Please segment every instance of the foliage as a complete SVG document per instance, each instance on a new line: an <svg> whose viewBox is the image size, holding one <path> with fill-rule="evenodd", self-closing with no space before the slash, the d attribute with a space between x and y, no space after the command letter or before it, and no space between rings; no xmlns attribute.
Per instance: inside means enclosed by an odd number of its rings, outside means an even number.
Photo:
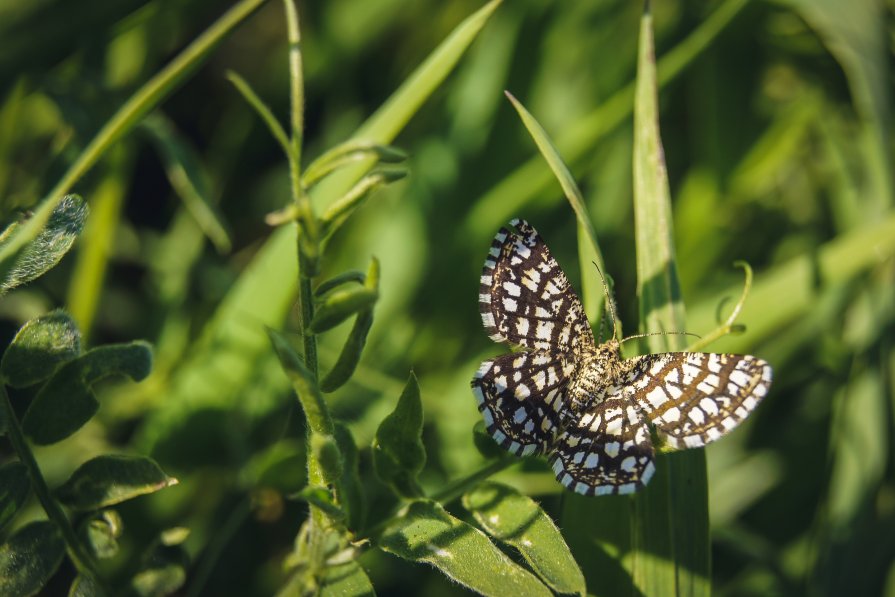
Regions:
<svg viewBox="0 0 895 597"><path fill-rule="evenodd" d="M607 2L338 0L330 2L238 0L225 12L212 3L121 2L113 7L92 1L0 5L0 215L10 224L0 238L0 312L3 331L0 490L0 593L141 594L501 594L881 594L895 590L892 453L895 292L891 106L893 5L879 0L747 2ZM702 350L758 354L775 367L772 392L745 426L706 450L659 455L657 475L641 495L588 498L564 493L541 458L518 459L493 451L468 388L474 369L496 349L482 332L475 299L484 254L495 231L515 215L535 223L581 294L595 328L604 309L599 270L612 288L623 329L702 334ZM623 345L629 351L682 348L686 337L666 333ZM745 293L733 261L748 262Z"/></svg>

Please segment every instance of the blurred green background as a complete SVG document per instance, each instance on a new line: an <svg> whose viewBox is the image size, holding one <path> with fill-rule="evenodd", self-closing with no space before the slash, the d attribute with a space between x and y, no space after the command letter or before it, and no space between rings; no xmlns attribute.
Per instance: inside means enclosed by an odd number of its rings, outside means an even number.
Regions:
<svg viewBox="0 0 895 597"><path fill-rule="evenodd" d="M666 0L654 2L662 132L674 206L678 264L691 333L706 334L742 288L737 259L749 261L757 276L742 318L746 333L719 341L712 349L750 352L770 361L776 374L771 394L743 429L708 449L714 592L719 595L895 595L895 482L893 478L895 273L891 119L895 25L893 0L755 1ZM91 219L75 251L45 278L0 300L0 331L7 340L27 318L63 305L79 320L91 344L144 338L157 347L154 374L140 385L107 387L98 418L72 438L37 453L52 485L90 456L109 451L150 453L182 484L125 506L125 550L109 566L112 574L126 575L130 557L161 527L188 526L193 578L203 577L202 594L271 594L283 581L282 562L304 517L304 507L282 497L304 484L302 424L286 379L269 350L262 325L296 330L289 234L271 238L263 216L289 202L288 168L279 148L224 75L229 69L241 74L284 121L289 108L283 5L271 1L239 28L181 88L74 187L91 204ZM382 261L381 297L362 365L352 382L329 397L335 415L348 422L360 447L368 446L412 368L420 378L426 419L426 487L437 487L481 465L470 429L479 418L468 382L481 359L502 352L482 332L476 299L478 276L491 236L513 216L524 217L536 225L577 289L592 272L577 268L574 217L501 91L511 90L551 133L582 187L615 289L626 333L637 331L631 181L631 96L641 4L630 0L505 0L453 74L394 142L409 153L409 178L374 196L330 243L322 278ZM225 10L224 2L0 0L0 210L5 223L19 218L38 201L123 101ZM476 0L330 0L300 2L306 91L305 161L348 138L459 22L483 4ZM362 560L379 593L455 594L462 591L435 572L371 550ZM557 519L564 497L544 462L533 460L497 476L539 499ZM348 328L346 324L319 339L323 369L334 361ZM384 489L369 479L373 521L387 509ZM184 167L213 209L198 208L184 181Z"/></svg>

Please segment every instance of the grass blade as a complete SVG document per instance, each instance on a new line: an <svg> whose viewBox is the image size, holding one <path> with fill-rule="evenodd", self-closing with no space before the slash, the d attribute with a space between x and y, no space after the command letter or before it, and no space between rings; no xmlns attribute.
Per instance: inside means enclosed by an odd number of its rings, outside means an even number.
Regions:
<svg viewBox="0 0 895 597"><path fill-rule="evenodd" d="M633 543L629 564L634 585L646 595L671 594L692 596L710 594L710 565L707 485L705 456L703 451L687 451L668 457L659 456L656 476L645 490L634 498ZM652 15L647 1L641 23L638 73L635 97L634 158L634 200L636 255L641 328L643 332L684 331L684 310L680 295L674 253L670 194L658 122L657 83L653 42ZM676 335L656 335L647 338L650 350L656 352L683 348L684 337Z"/></svg>

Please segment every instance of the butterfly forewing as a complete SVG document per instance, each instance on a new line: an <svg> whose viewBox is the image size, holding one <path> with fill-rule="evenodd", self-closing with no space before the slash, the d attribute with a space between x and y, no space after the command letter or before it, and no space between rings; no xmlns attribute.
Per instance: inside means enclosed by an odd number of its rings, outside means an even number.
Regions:
<svg viewBox="0 0 895 597"><path fill-rule="evenodd" d="M479 294L480 310L485 328L493 340L532 349L566 352L581 342L593 344L593 336L579 300L560 267L535 229L523 220L514 220L509 223L517 229L518 233L502 228L494 238L484 265Z"/></svg>
<svg viewBox="0 0 895 597"><path fill-rule="evenodd" d="M637 364L628 385L632 390L632 394L670 447L675 448L699 447L719 438L737 426L758 404L770 388L772 374L770 366L763 360L747 355L700 353L666 353L636 357Z"/></svg>

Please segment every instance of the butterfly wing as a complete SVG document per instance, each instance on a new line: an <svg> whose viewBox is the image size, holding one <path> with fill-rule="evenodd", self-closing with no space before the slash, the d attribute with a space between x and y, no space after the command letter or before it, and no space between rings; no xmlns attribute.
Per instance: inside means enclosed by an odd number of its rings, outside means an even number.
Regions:
<svg viewBox="0 0 895 597"><path fill-rule="evenodd" d="M479 294L480 311L484 325L490 337L497 342L504 342L532 349L566 352L581 341L593 346L593 335L580 302L562 270L535 229L524 220L514 219L510 223L518 232L502 228L494 238L484 265Z"/></svg>
<svg viewBox="0 0 895 597"><path fill-rule="evenodd" d="M537 452L543 452L552 443L558 427L559 415L563 408L568 377L574 366L560 354L535 351L503 355L483 362L473 379L471 384L488 431L500 446L512 453L525 456Z"/></svg>
<svg viewBox="0 0 895 597"><path fill-rule="evenodd" d="M767 393L772 379L772 368L763 360L747 355L681 352L647 355L635 358L627 385L629 391L658 430L661 437L673 448L689 448L702 446L721 437L734 428L753 410Z"/></svg>
<svg viewBox="0 0 895 597"><path fill-rule="evenodd" d="M558 481L568 489L584 495L630 494L647 484L655 471L653 450L649 431L633 401L620 394L599 399L586 412L573 416L553 446L550 463Z"/></svg>

